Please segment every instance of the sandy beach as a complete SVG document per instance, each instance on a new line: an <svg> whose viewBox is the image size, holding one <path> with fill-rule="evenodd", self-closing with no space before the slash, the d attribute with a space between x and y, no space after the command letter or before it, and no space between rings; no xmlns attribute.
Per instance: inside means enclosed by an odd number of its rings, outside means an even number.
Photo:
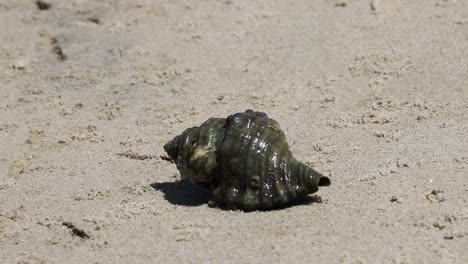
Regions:
<svg viewBox="0 0 468 264"><path fill-rule="evenodd" d="M30 0L0 0L0 263L357 263L468 263L468 0L341 0L245 1L229 0L192 1ZM181 181L176 166L162 159L163 145L186 128L199 125L210 117L224 117L248 109L264 112L280 123L295 157L332 179L332 185L279 210L246 212L207 207L211 192L201 187Z"/></svg>

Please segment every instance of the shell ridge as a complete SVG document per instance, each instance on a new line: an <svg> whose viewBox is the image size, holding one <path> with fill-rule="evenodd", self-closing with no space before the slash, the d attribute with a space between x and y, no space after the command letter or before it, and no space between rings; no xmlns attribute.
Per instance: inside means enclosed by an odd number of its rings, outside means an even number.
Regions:
<svg viewBox="0 0 468 264"><path fill-rule="evenodd" d="M289 199L294 199L296 195L293 185L291 181L290 173L290 169L288 164L290 163L290 155L287 153L285 153L281 164L281 172L283 176L285 183L285 188L286 188Z"/></svg>

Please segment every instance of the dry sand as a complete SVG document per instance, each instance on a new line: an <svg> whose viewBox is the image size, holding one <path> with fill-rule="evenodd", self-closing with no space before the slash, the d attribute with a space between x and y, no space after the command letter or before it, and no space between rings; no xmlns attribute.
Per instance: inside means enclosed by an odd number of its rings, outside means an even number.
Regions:
<svg viewBox="0 0 468 264"><path fill-rule="evenodd" d="M49 0L39 8L33 0L0 0L0 263L399 263L468 263L468 0L297 1L173 1ZM199 187L177 183L179 175L174 165L161 159L164 143L188 127L198 125L210 117L223 117L249 108L265 112L281 124L296 157L332 178L332 185L319 191L316 196L281 210L247 213L207 207L209 193Z"/></svg>

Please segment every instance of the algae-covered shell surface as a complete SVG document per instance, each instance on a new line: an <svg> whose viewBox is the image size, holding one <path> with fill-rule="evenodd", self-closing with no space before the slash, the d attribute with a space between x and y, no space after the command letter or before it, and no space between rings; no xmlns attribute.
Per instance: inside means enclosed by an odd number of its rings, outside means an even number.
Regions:
<svg viewBox="0 0 468 264"><path fill-rule="evenodd" d="M210 188L212 195L212 204L217 204L230 209L254 210L259 209L269 209L283 205L296 199L318 191L318 186L330 186L330 179L322 175L294 158L290 150L284 134L277 121L270 118L264 113L248 110L242 113L237 113L225 118L211 118L199 126L186 129L185 131L164 145L164 149L177 166L183 180L187 180Z"/></svg>

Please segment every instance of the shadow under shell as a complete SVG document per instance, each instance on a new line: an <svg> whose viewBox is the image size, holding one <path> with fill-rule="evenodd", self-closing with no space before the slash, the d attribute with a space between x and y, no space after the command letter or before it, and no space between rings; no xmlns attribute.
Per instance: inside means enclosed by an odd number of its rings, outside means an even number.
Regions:
<svg viewBox="0 0 468 264"><path fill-rule="evenodd" d="M156 190L160 191L164 193L164 198L169 202L175 205L190 206L199 206L208 203L211 198L211 194L210 190L204 187L191 183L187 181L176 181L178 182L173 182L153 183L149 185Z"/></svg>
<svg viewBox="0 0 468 264"><path fill-rule="evenodd" d="M149 185L157 191L160 191L164 193L164 197L170 204L176 205L194 207L200 206L208 203L211 199L211 192L208 188L186 181L178 181L174 182L164 182L160 183L156 182ZM270 211L279 210L295 206L308 205L315 203L322 203L322 198L318 195L307 195L307 196L296 199L286 204L268 209L263 209L251 210L254 211ZM229 210L228 208L221 206L220 209ZM248 212L250 211L238 209L244 211Z"/></svg>

